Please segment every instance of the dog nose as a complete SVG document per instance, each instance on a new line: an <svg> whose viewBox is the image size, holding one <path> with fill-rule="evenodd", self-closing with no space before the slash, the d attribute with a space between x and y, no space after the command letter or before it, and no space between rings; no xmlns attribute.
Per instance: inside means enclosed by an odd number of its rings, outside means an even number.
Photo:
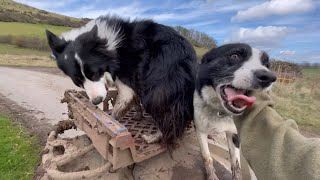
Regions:
<svg viewBox="0 0 320 180"><path fill-rule="evenodd" d="M264 70L256 70L254 74L255 78L259 85L263 88L270 86L272 82L275 82L277 78L275 74L270 71Z"/></svg>
<svg viewBox="0 0 320 180"><path fill-rule="evenodd" d="M100 104L103 100L103 97L99 96L97 97L92 99L92 103L95 105L96 105Z"/></svg>

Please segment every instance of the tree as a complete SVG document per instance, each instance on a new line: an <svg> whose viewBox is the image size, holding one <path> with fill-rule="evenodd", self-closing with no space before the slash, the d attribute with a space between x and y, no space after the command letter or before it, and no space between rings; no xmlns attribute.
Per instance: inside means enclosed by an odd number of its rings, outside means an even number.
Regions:
<svg viewBox="0 0 320 180"><path fill-rule="evenodd" d="M180 26L177 26L173 27L179 34L183 36L187 39L195 46L200 47L213 48L217 46L217 43L215 39L206 34L207 33L197 31L193 29L188 29L184 27Z"/></svg>

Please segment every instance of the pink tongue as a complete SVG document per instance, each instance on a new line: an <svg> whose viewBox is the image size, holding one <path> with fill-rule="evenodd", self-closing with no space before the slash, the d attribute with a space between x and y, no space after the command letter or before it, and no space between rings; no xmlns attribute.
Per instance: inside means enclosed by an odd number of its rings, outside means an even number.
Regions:
<svg viewBox="0 0 320 180"><path fill-rule="evenodd" d="M241 108L245 106L250 107L253 105L256 99L256 97L249 97L245 95L244 96L244 91L240 90L236 90L232 88L228 87L227 86L224 90L224 91L227 96L227 100L232 102L234 104Z"/></svg>

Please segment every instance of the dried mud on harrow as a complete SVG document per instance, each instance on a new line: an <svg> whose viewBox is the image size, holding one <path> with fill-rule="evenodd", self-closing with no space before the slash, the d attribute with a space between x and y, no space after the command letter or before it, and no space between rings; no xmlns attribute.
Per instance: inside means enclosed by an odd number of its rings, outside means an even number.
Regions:
<svg viewBox="0 0 320 180"><path fill-rule="evenodd" d="M69 120L59 122L50 133L46 145L42 154L42 159L40 168L42 173L35 179L104 179L108 178L108 172L114 172L119 169L126 167L131 167L133 164L141 162L166 151L166 150L160 143L148 144L140 137L144 134L147 135L157 133L157 128L149 114L143 113L142 119L135 119L136 112L133 107L120 121L115 120L109 113L112 109L111 108L115 102L117 94L116 90L108 91L108 95L104 103L102 110L90 102L84 92L78 92L74 90L67 90L61 102L68 104L69 116ZM79 136L73 138L61 138L59 135L70 129L75 129L78 128L87 134ZM228 158L228 153L218 145L218 148L226 162ZM188 131L194 130L190 127Z"/></svg>

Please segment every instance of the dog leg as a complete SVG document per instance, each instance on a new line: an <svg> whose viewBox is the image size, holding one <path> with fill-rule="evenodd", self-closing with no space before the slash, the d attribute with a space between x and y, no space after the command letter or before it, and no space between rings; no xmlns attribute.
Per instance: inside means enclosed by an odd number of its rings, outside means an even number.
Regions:
<svg viewBox="0 0 320 180"><path fill-rule="evenodd" d="M162 138L162 134L159 130L154 134L146 135L144 134L141 136L143 140L144 139L148 144L156 143L160 142L160 141Z"/></svg>
<svg viewBox="0 0 320 180"><path fill-rule="evenodd" d="M240 162L240 143L238 135L233 133L227 132L226 131L226 136L228 144L229 151L231 160L231 166L232 176L232 180L239 180L241 179Z"/></svg>
<svg viewBox="0 0 320 180"><path fill-rule="evenodd" d="M133 103L132 103L134 106L134 108L136 112L135 116L133 118L136 120L142 120L143 116L143 109L139 99L136 95L133 99Z"/></svg>
<svg viewBox="0 0 320 180"><path fill-rule="evenodd" d="M208 141L207 136L208 138L208 134L201 132L198 130L196 130L197 137L200 144L200 149L202 156L204 160L207 177L207 180L219 180L215 172L215 170L213 164L213 158L212 158L209 150Z"/></svg>
<svg viewBox="0 0 320 180"><path fill-rule="evenodd" d="M113 116L117 119L121 119L129 109L131 107L131 103L132 103L135 96L135 94L133 90L118 79L116 79L116 85L118 92L117 99L116 97L116 102L113 108L112 112L112 116Z"/></svg>

